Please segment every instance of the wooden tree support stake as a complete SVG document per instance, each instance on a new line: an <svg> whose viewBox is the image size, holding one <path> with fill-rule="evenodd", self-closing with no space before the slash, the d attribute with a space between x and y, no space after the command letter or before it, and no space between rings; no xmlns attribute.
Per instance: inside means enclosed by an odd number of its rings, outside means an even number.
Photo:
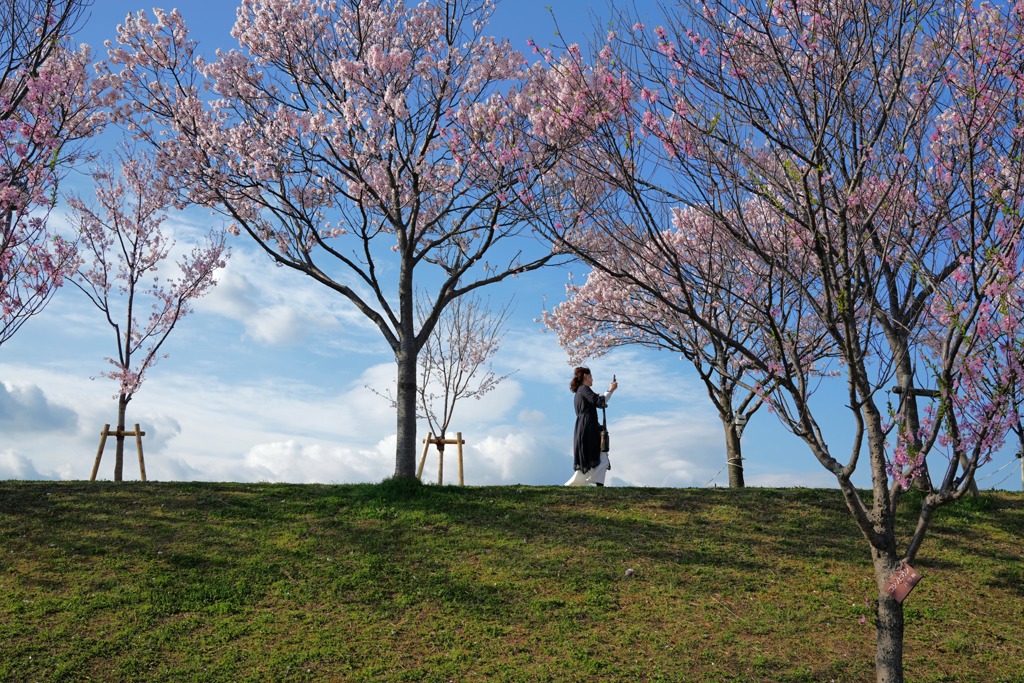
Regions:
<svg viewBox="0 0 1024 683"><path fill-rule="evenodd" d="M123 437L134 436L136 441L140 471L142 481L147 481L143 453L142 438L146 433L140 429L140 425L136 423L133 431L119 430L111 430L109 424L105 424L101 434L101 438L97 454L89 481L95 481L98 471L105 446L106 440L108 436Z"/></svg>
<svg viewBox="0 0 1024 683"><path fill-rule="evenodd" d="M459 485L464 485L463 452L462 446L465 442L462 438L461 432L456 432L456 439L443 439L439 437L434 437L433 433L428 433L427 437L423 439L424 447L416 476L421 479L425 462L430 446L434 445L438 447L439 462L438 467L438 484L443 484L443 467L444 445L457 445Z"/></svg>

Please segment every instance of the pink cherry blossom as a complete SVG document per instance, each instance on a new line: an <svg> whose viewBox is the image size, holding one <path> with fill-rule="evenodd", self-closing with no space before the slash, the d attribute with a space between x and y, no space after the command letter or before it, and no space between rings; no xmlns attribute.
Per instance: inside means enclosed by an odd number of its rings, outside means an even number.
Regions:
<svg viewBox="0 0 1024 683"><path fill-rule="evenodd" d="M878 586L920 549L934 509L972 491L974 474L1001 444L1019 417L1022 376L1024 177L1018 130L1024 93L1024 54L1024 5L902 5L897 13L859 2L812 3L795 0L762 3L709 0L674 9L654 31L630 31L628 41L612 36L586 60L569 51L547 57L548 105L536 115L553 144L573 145L560 173L569 180L545 196L550 216L577 217L571 230L545 230L557 247L588 262L595 284L569 290L605 311L598 290L628 289L631 298L616 304L629 323L654 317L636 305L678 316L748 361L757 395L835 479L872 554ZM903 609L888 595L878 595L878 680L902 680L899 647ZM728 261L737 275L724 283L703 265L718 255L695 241L673 249L669 222L688 226L678 237L699 234L694 221L679 221L689 211L729 234ZM851 443L833 440L816 404L815 391L824 375L844 377ZM926 488L913 530L898 530L893 520L904 491L913 484ZM713 292L740 311L730 318L709 313L706 303ZM853 475L866 470L872 486L868 493L855 489ZM572 343L588 343L587 332L562 325ZM624 75L632 87L614 87Z"/></svg>
<svg viewBox="0 0 1024 683"><path fill-rule="evenodd" d="M278 264L298 270L345 298L377 327L394 354L398 370L396 476L415 476L417 355L447 306L472 290L546 266L558 254L539 242L523 215L537 207L540 188L552 181L562 147L549 141L543 111L543 64L530 68L522 53L483 32L494 7L490 0L467 3L373 1L242 0L232 34L238 46L209 57L200 54L179 11L129 15L110 47L104 73L116 79L127 97L118 118L155 149L161 170L192 202L214 207L230 216L231 232L248 235ZM429 312L418 321L413 303L421 295L431 302Z"/></svg>
<svg viewBox="0 0 1024 683"><path fill-rule="evenodd" d="M147 371L166 355L160 353L161 348L179 321L191 312L191 303L208 292L216 284L215 273L225 265L226 252L223 233L217 230L210 231L206 245L194 247L170 263L175 244L163 227L167 208L175 202L173 192L145 155L137 152L123 156L118 174L110 165L99 166L93 173L96 201L94 205L78 197L70 197L74 223L80 233L83 258L72 281L100 311L112 329L117 354L105 359L113 367L101 375L117 382L118 430L124 432L127 406L141 387ZM116 443L114 480L121 481L124 437L119 434Z"/></svg>
<svg viewBox="0 0 1024 683"><path fill-rule="evenodd" d="M78 3L56 3L31 2L19 4L19 13L6 17L14 22L0 37L0 52L5 56L0 67L0 214L0 345L9 338L31 317L43 309L75 262L75 244L53 234L48 225L48 213L53 208L60 179L83 155L82 142L101 129L105 119L101 109L110 97L103 82L89 76L90 51L84 46L75 51L68 42L83 9Z"/></svg>

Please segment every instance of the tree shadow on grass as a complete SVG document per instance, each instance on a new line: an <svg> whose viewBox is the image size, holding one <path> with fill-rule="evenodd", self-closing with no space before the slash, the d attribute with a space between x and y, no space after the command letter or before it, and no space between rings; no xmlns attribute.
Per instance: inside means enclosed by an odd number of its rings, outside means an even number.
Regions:
<svg viewBox="0 0 1024 683"><path fill-rule="evenodd" d="M166 613L201 608L205 599L237 608L287 587L305 598L325 590L333 599L394 608L419 599L494 615L515 598L520 581L542 596L544 581L558 581L584 592L590 583L611 581L630 565L677 566L689 572L719 572L727 581L750 582L750 577L768 576L786 562L834 563L869 568L868 551L838 491L811 489L564 489L560 487L456 487L392 481L374 485L26 483L0 485L0 513L7 518L4 542L29 549L54 542L67 561L96 564L98 582L122 572L135 571L124 580ZM995 581L1020 592L1016 574L1003 572ZM52 590L60 578L41 571L34 580ZM588 559L601 557L602 567L589 567ZM159 596L146 586L157 585L165 595ZM205 581L209 590L188 588Z"/></svg>

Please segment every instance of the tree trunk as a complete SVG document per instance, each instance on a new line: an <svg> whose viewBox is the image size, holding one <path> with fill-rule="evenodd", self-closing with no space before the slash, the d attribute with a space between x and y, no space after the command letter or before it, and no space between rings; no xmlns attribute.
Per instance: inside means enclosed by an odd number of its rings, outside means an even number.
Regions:
<svg viewBox="0 0 1024 683"><path fill-rule="evenodd" d="M873 551L873 558L878 589L878 601L876 625L876 683L903 683L903 655L904 621L903 606L884 589L884 585L895 569L895 562L890 558Z"/></svg>
<svg viewBox="0 0 1024 683"><path fill-rule="evenodd" d="M403 340L396 355L397 371L396 401L397 405L397 434L395 478L416 478L416 439L417 417L416 409L417 395L417 357L411 340Z"/></svg>
<svg viewBox="0 0 1024 683"><path fill-rule="evenodd" d="M911 360L912 356L904 340L900 339L894 349L897 358L896 371L897 385L900 389L901 411L905 426L915 453L919 452L922 447L920 435L920 420L918 408L918 396L917 389L914 384L914 374ZM930 476L926 462L922 461L920 469L913 479L913 487L920 491L927 492L931 490Z"/></svg>
<svg viewBox="0 0 1024 683"><path fill-rule="evenodd" d="M436 447L438 456L438 478L437 482L439 485L443 484L443 463L445 447L446 432L446 428L443 427L439 436L436 437L437 439Z"/></svg>
<svg viewBox="0 0 1024 683"><path fill-rule="evenodd" d="M124 436L126 417L126 408L130 398L124 394L120 394L118 400L118 412L115 455L114 478L114 482L121 482L123 478L124 446Z"/></svg>
<svg viewBox="0 0 1024 683"><path fill-rule="evenodd" d="M742 427L734 420L722 420L725 432L726 455L728 471L729 488L741 488L745 487L741 450L741 443Z"/></svg>

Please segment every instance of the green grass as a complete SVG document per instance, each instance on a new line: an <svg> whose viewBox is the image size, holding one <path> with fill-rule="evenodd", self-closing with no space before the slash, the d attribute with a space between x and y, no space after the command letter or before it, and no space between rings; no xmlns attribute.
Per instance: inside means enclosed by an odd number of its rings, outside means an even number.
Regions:
<svg viewBox="0 0 1024 683"><path fill-rule="evenodd" d="M865 543L853 526L837 491L806 489L578 489L555 487L436 487L387 482L379 485L306 486L273 484L0 482L0 681L460 681L873 681L875 585ZM925 577L906 601L905 671L908 681L1024 681L1024 495L986 492L982 499L939 510L915 566Z"/></svg>

